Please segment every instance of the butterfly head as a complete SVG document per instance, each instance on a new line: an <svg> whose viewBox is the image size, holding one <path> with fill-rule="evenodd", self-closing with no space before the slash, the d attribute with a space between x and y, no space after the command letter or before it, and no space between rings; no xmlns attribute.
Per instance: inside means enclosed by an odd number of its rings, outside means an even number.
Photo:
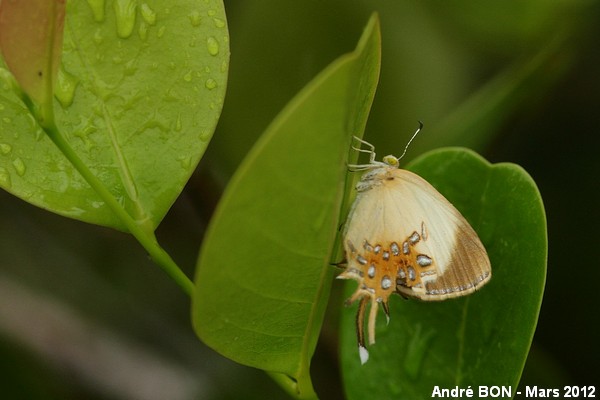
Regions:
<svg viewBox="0 0 600 400"><path fill-rule="evenodd" d="M398 168L399 166L399 158L396 157L392 155L388 155L384 157L383 158L382 162L389 166Z"/></svg>
<svg viewBox="0 0 600 400"><path fill-rule="evenodd" d="M419 120L419 127L408 142L402 154L398 157L390 155L383 157L382 161L376 161L375 146L354 135L354 139L359 145L352 145L352 149L360 153L364 153L369 155L369 162L366 164L347 164L350 171L362 171L375 169L383 167L388 167L399 168L399 162L404 156L409 146L418 133L422 130L423 125ZM360 147L364 145L364 148Z"/></svg>

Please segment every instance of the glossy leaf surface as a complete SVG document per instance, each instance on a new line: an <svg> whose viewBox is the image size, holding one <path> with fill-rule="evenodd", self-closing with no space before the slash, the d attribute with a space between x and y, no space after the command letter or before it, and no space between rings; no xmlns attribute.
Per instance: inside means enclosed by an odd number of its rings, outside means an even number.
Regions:
<svg viewBox="0 0 600 400"><path fill-rule="evenodd" d="M229 53L227 28L222 2L217 0L177 2L176 6L167 1L68 1L65 24L62 60L55 89L55 118L58 128L83 161L137 222L156 228L180 192L200 159L214 130L223 102ZM6 69L0 69L0 186L24 200L57 213L92 223L125 229L121 222L39 128L13 89L14 81Z"/></svg>

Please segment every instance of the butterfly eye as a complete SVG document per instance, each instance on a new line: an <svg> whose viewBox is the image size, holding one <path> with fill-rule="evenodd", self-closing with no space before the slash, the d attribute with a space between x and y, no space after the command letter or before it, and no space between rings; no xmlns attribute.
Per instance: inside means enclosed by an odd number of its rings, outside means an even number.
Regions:
<svg viewBox="0 0 600 400"><path fill-rule="evenodd" d="M399 159L395 157L392 155L388 155L384 157L383 158L383 162L388 165L390 166L397 167L399 164Z"/></svg>

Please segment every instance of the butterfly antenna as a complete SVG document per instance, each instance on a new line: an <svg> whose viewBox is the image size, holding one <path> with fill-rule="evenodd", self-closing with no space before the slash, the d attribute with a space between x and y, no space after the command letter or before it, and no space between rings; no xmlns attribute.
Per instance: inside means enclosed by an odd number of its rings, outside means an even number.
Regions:
<svg viewBox="0 0 600 400"><path fill-rule="evenodd" d="M410 146L412 142L420 131L421 131L423 127L423 123L421 121L417 121L419 122L419 127L412 136L408 142L402 154L398 159L398 160L402 159L405 155L409 146Z"/></svg>

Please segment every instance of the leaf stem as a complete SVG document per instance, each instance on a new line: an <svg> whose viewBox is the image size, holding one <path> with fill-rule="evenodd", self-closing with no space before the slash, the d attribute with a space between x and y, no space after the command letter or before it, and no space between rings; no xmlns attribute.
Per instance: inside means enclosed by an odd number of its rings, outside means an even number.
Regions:
<svg viewBox="0 0 600 400"><path fill-rule="evenodd" d="M300 381L296 381L286 374L267 371L267 374L276 382L280 385L280 387L293 397L300 400L319 400L313 388L311 383L310 378Z"/></svg>
<svg viewBox="0 0 600 400"><path fill-rule="evenodd" d="M130 233L135 237L149 254L153 261L161 267L183 290L187 294L191 297L194 289L194 284L182 271L166 251L159 245L153 232L135 221L109 191L106 187L91 171L88 167L81 159L59 131L54 121L53 112L46 109L42 110L43 120L40 124L49 137L87 182L97 193L107 205L125 225ZM49 106L43 105L43 109ZM52 107L51 102L49 107Z"/></svg>

